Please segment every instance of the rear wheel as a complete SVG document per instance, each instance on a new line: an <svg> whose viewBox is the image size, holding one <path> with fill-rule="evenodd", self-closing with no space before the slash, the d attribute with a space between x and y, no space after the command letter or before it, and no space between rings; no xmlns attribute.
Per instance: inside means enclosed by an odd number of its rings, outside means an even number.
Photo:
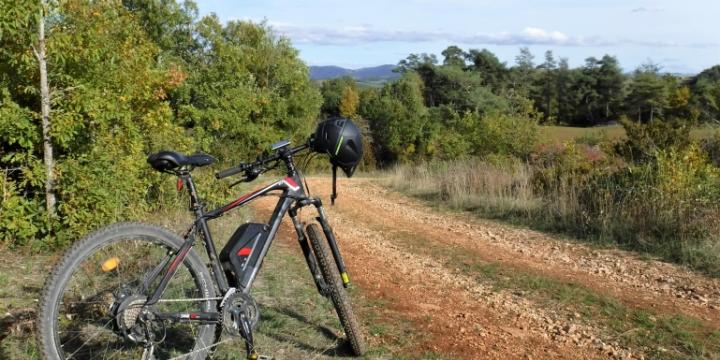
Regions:
<svg viewBox="0 0 720 360"><path fill-rule="evenodd" d="M155 226L139 223L119 223L99 230L79 241L67 252L45 284L38 324L40 347L45 359L125 359L134 358L171 359L180 356L186 359L206 359L215 338L215 324L202 324L198 322L179 322L173 323L152 318L152 313L191 312L214 311L216 303L211 277L199 257L192 250L178 267L160 301L147 309L149 315L140 315L145 303L170 265L171 256L180 248L183 240L173 233ZM150 355L145 349L150 342L154 344ZM155 272L160 274L152 281L148 281Z"/></svg>
<svg viewBox="0 0 720 360"><path fill-rule="evenodd" d="M307 232L320 268L326 283L330 298L331 298L348 340L355 355L360 356L364 354L366 350L366 345L356 318L353 312L349 298L342 284L339 272L328 247L324 234L319 228L317 224L312 224L307 226Z"/></svg>

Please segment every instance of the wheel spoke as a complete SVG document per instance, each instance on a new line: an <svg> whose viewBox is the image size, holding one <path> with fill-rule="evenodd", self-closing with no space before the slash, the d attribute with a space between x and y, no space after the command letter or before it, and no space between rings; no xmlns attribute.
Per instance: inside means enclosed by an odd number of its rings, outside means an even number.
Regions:
<svg viewBox="0 0 720 360"><path fill-rule="evenodd" d="M143 285L150 289L156 286L178 245L171 247L160 241L143 236L129 236L121 239L114 238L94 246L92 251L85 253L72 269L66 270L69 275L63 277L58 299L45 302L55 305L50 324L56 340L57 351L62 359L117 359L140 358L148 338L153 340L152 359L167 359L188 354L205 353L209 348L204 344L213 342L215 326L196 322L177 322L153 320L152 313L191 312L215 311L214 304L222 298L203 296L209 292L204 290L212 279L198 260L185 259L169 283L162 298L155 304L146 308L145 301L151 294ZM198 274L206 274L199 278Z"/></svg>

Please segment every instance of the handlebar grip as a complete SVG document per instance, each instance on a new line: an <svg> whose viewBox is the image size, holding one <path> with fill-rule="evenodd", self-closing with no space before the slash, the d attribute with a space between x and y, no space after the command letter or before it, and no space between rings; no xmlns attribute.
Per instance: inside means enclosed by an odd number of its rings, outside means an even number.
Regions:
<svg viewBox="0 0 720 360"><path fill-rule="evenodd" d="M221 179L241 172L245 170L245 167L242 165L239 166L230 168L219 172L215 174L216 179Z"/></svg>

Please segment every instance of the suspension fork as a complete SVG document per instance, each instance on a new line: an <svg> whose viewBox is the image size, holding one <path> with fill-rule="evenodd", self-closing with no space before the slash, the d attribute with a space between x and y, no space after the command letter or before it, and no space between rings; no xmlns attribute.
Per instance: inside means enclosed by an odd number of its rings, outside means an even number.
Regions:
<svg viewBox="0 0 720 360"><path fill-rule="evenodd" d="M314 281L319 292L324 296L327 294L327 286L321 273L318 268L317 261L308 243L306 234L304 230L303 222L297 217L297 209L292 207L289 211L289 215L292 221L297 234L299 243Z"/></svg>
<svg viewBox="0 0 720 360"><path fill-rule="evenodd" d="M337 267L340 273L344 287L346 288L349 286L350 282L344 262L339 250L334 234L327 220L327 217L321 202L320 199L314 199L313 204L316 208L319 214L320 215L316 218L320 224L322 228L331 250Z"/></svg>

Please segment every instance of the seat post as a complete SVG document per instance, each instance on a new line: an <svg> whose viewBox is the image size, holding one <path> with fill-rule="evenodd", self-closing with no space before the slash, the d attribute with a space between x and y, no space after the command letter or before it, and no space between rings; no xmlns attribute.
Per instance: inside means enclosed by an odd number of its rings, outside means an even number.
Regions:
<svg viewBox="0 0 720 360"><path fill-rule="evenodd" d="M178 174L184 184L187 188L188 193L190 197L190 210L195 212L196 216L200 217L204 215L203 207L199 200L199 197L193 180L190 171L186 170L182 170Z"/></svg>
<svg viewBox="0 0 720 360"><path fill-rule="evenodd" d="M218 287L221 292L226 292L229 288L228 283L220 266L216 249L208 226L207 221L204 217L204 207L200 200L189 170L183 170L178 174L187 188L190 198L190 210L194 212L196 217L198 227L203 238L205 246L213 273L217 282Z"/></svg>

